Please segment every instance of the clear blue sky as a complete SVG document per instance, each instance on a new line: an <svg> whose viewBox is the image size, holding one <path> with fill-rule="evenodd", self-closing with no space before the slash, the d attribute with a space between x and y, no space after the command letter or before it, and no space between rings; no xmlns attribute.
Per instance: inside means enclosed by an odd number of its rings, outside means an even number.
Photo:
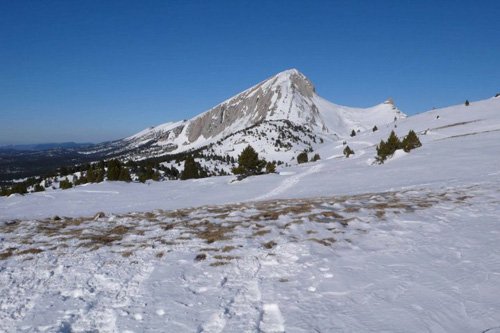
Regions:
<svg viewBox="0 0 500 333"><path fill-rule="evenodd" d="M25 1L0 1L0 144L72 141L96 142L128 136L148 126L191 117L283 69L297 68L311 79L320 95L336 103L351 106L371 106L392 97L402 111L411 114L442 106L491 97L500 90L500 1L445 1L433 0L405 1L306 1L302 0L244 1Z"/></svg>

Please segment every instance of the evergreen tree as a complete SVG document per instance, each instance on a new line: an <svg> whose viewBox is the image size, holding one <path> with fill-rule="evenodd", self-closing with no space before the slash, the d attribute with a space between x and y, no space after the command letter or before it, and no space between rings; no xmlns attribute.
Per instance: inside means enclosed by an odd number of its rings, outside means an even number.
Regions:
<svg viewBox="0 0 500 333"><path fill-rule="evenodd" d="M372 130L374 132L376 132L378 129L379 128L375 125Z"/></svg>
<svg viewBox="0 0 500 333"><path fill-rule="evenodd" d="M297 160L298 164L307 163L308 161L308 157L307 152L303 151L305 152L301 152L297 157Z"/></svg>
<svg viewBox="0 0 500 333"><path fill-rule="evenodd" d="M233 174L247 176L259 174L266 165L266 160L259 160L258 154L249 144L242 152L238 157L238 167L232 169Z"/></svg>
<svg viewBox="0 0 500 333"><path fill-rule="evenodd" d="M129 172L128 168L124 167L122 167L120 171L119 178L120 181L130 182L131 180L130 172Z"/></svg>
<svg viewBox="0 0 500 333"><path fill-rule="evenodd" d="M108 161L107 179L110 181L116 181L120 179L121 166L120 162L116 159L113 159Z"/></svg>
<svg viewBox="0 0 500 333"><path fill-rule="evenodd" d="M348 145L344 148L343 153L346 157L347 158L349 158L350 155L355 154L355 153Z"/></svg>
<svg viewBox="0 0 500 333"><path fill-rule="evenodd" d="M5 187L1 187L0 190L0 196L6 196L10 195L10 191Z"/></svg>
<svg viewBox="0 0 500 333"><path fill-rule="evenodd" d="M35 184L34 188L34 192L40 192L45 191L45 188L39 184Z"/></svg>
<svg viewBox="0 0 500 333"><path fill-rule="evenodd" d="M16 193L19 194L24 194L28 193L26 184L23 182L19 182L21 183L16 183L11 186L9 195L12 194Z"/></svg>
<svg viewBox="0 0 500 333"><path fill-rule="evenodd" d="M356 136L356 131L353 129L350 135L352 137Z"/></svg>
<svg viewBox="0 0 500 333"><path fill-rule="evenodd" d="M200 178L200 169L199 164L195 162L194 158L190 155L188 156L187 156L184 162L184 169L181 173L180 179L184 180L189 179L196 178Z"/></svg>
<svg viewBox="0 0 500 333"><path fill-rule="evenodd" d="M388 148L391 152L391 154L398 149L401 149L402 147L401 141L400 140L397 136L394 131L391 131L391 132L387 141Z"/></svg>
<svg viewBox="0 0 500 333"><path fill-rule="evenodd" d="M465 101L465 106L469 106L469 104L470 104L468 100Z"/></svg>
<svg viewBox="0 0 500 333"><path fill-rule="evenodd" d="M266 167L266 173L275 173L276 171L276 163L274 162L267 162Z"/></svg>
<svg viewBox="0 0 500 333"><path fill-rule="evenodd" d="M412 130L410 130L408 134L403 140L402 142L402 146L405 152L409 152L411 150L422 146L422 145L416 133Z"/></svg>
<svg viewBox="0 0 500 333"><path fill-rule="evenodd" d="M63 180L61 180L59 184L59 188L65 190L63 189L68 189L73 187L73 185L69 180L65 179Z"/></svg>

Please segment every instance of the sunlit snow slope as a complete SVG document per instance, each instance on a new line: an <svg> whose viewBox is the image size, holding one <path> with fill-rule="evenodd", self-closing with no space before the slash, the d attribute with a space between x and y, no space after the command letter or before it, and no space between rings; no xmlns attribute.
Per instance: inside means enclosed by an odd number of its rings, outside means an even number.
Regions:
<svg viewBox="0 0 500 333"><path fill-rule="evenodd" d="M0 331L18 332L307 332L498 332L500 324L500 142L500 97L431 111L378 126L378 131L362 131L355 136L327 141L316 151L323 157L320 161L279 169L277 174L249 177L238 183L232 176L183 181L152 182L147 184L113 182L81 186L71 189L0 198ZM376 144L393 130L401 137L411 129L416 130L424 146L407 153L399 151L382 165L373 164ZM344 140L356 153L349 158L343 157Z"/></svg>

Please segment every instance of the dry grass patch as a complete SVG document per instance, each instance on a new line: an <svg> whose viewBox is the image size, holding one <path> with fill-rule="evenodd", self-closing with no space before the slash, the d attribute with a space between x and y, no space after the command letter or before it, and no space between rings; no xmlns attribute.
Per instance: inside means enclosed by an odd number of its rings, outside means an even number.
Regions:
<svg viewBox="0 0 500 333"><path fill-rule="evenodd" d="M29 248L31 249L27 249L19 251L16 253L17 255L32 254L37 254L43 252L43 250L36 248Z"/></svg>
<svg viewBox="0 0 500 333"><path fill-rule="evenodd" d="M312 241L325 246L330 246L337 241L336 240L335 238L326 238L322 239L314 238L310 238L307 240Z"/></svg>
<svg viewBox="0 0 500 333"><path fill-rule="evenodd" d="M223 255L214 255L213 258L219 260L233 260L240 259L240 257L239 256Z"/></svg>
<svg viewBox="0 0 500 333"><path fill-rule="evenodd" d="M227 245L229 246L224 246L221 250L221 252L228 253L226 252L231 252L233 250L237 248L235 246L231 246Z"/></svg>
<svg viewBox="0 0 500 333"><path fill-rule="evenodd" d="M130 257L133 253L133 251L123 251L125 252L121 252L122 257L126 258Z"/></svg>
<svg viewBox="0 0 500 333"><path fill-rule="evenodd" d="M6 251L2 252L0 252L0 260L4 260L12 256L15 253L13 252L14 250L15 252L16 248L8 248Z"/></svg>
<svg viewBox="0 0 500 333"><path fill-rule="evenodd" d="M270 242L263 243L262 246L267 249L271 249L275 247L278 244L274 241L268 241Z"/></svg>
<svg viewBox="0 0 500 333"><path fill-rule="evenodd" d="M221 241L229 239L228 235L234 231L235 226L223 226L212 223L204 224L204 230L195 230L195 235L199 238L205 240L209 244L219 241Z"/></svg>
<svg viewBox="0 0 500 333"><path fill-rule="evenodd" d="M201 253L197 254L195 258L193 259L198 262L201 261L206 260L207 256L205 253Z"/></svg>
<svg viewBox="0 0 500 333"><path fill-rule="evenodd" d="M261 230L254 232L252 236L255 237L257 237L265 235L271 232L269 229L264 229L262 230Z"/></svg>
<svg viewBox="0 0 500 333"><path fill-rule="evenodd" d="M225 261L218 261L210 263L210 266L214 267L223 266L228 264L231 262Z"/></svg>

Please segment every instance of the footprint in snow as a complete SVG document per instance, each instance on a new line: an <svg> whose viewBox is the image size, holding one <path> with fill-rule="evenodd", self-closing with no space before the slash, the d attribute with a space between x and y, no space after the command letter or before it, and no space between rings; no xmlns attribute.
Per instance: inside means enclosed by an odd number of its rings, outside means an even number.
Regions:
<svg viewBox="0 0 500 333"><path fill-rule="evenodd" d="M267 333L278 333L285 332L284 320L279 307L277 304L264 304L263 309L262 318L259 327L262 332Z"/></svg>

